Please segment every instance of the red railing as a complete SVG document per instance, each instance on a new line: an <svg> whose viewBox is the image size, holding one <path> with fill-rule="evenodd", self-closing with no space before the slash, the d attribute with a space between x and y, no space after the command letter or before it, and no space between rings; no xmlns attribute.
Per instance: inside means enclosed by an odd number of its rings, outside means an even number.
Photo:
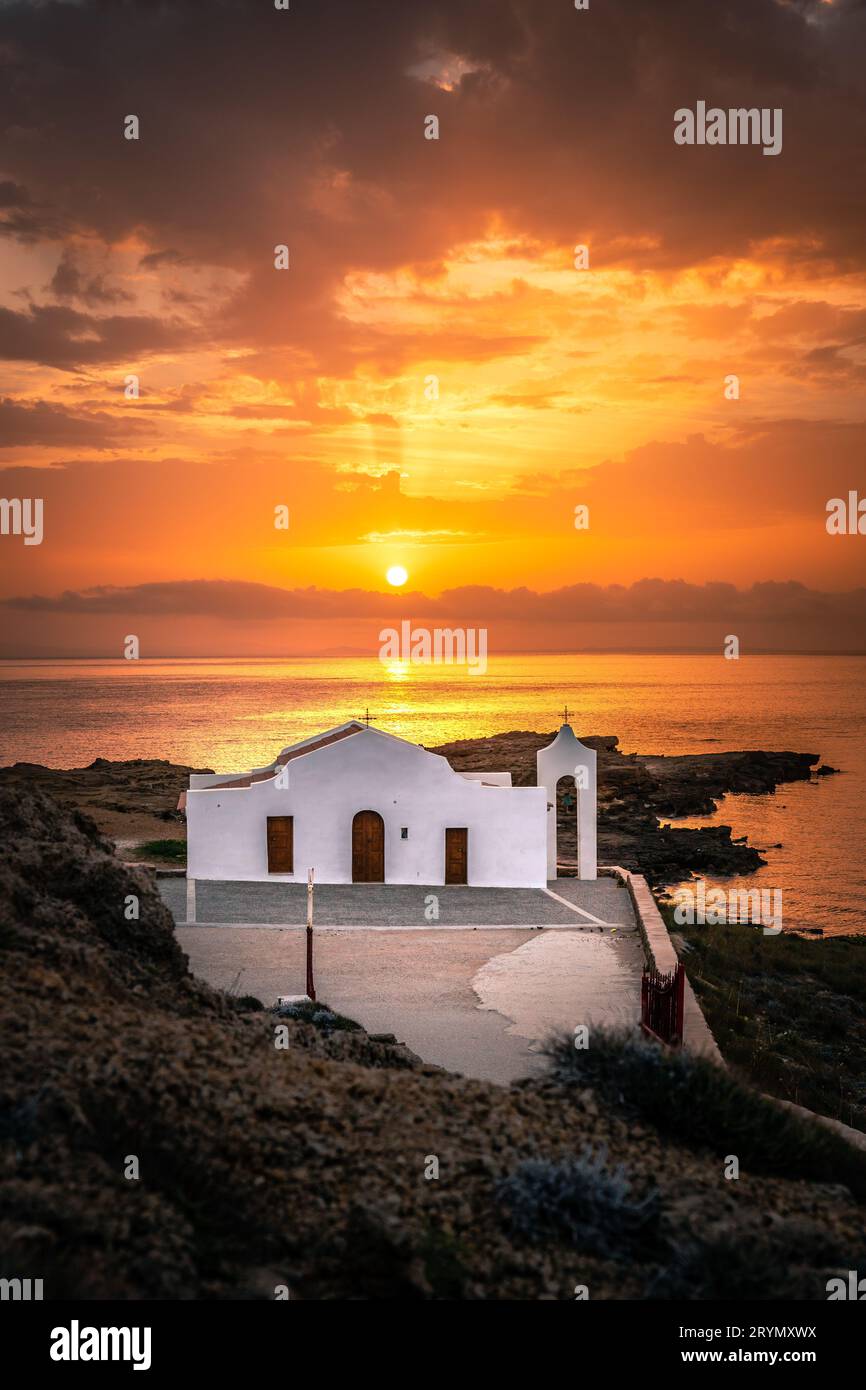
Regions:
<svg viewBox="0 0 866 1390"><path fill-rule="evenodd" d="M685 970L680 962L672 973L664 974L651 967L644 970L641 985L641 1029L645 1035L670 1046L681 1046L683 1039Z"/></svg>

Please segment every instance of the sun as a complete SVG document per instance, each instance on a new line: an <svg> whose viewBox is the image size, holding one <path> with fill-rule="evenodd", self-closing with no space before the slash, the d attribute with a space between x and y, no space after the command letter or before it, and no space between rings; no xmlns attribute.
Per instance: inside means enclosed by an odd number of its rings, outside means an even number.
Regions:
<svg viewBox="0 0 866 1390"><path fill-rule="evenodd" d="M389 584L395 587L400 587L404 585L408 578L408 572L403 566L395 565L389 568L386 573L386 578Z"/></svg>

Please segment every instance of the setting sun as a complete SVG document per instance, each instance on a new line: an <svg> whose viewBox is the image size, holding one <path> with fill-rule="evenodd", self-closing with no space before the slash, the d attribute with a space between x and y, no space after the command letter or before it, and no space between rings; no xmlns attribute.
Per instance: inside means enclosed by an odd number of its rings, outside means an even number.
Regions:
<svg viewBox="0 0 866 1390"><path fill-rule="evenodd" d="M398 565L394 565L389 568L386 574L386 578L389 584L395 587L400 587L404 585L408 578L408 574L405 568Z"/></svg>

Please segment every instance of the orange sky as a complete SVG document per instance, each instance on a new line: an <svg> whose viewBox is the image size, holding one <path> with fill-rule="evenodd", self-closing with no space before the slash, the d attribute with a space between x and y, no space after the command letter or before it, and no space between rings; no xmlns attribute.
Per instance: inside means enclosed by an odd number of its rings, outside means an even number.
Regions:
<svg viewBox="0 0 866 1390"><path fill-rule="evenodd" d="M748 610L758 644L864 646L863 603L816 600L862 586L865 538L826 535L826 501L866 484L863 394L866 335L863 187L850 173L863 125L863 10L762 0L720 7L619 5L578 13L551 2L378 7L375 18L337 1L286 13L184 9L62 7L58 14L15 4L0 12L0 59L5 69L0 205L4 231L0 299L2 496L45 498L43 545L2 536L8 654L109 651L136 615L155 653L365 649L389 564L406 566L416 616L437 617L436 595L457 591L440 609L450 620L497 621L510 646L559 646L578 639L570 586L686 580L664 592L685 644L713 643L727 613L691 586L797 581L805 596L764 589ZM694 100L784 108L785 146L776 159L754 148L680 148L673 143L673 109ZM316 612L269 593L313 587L332 595ZM536 618L510 590L553 597ZM123 141L125 112L141 115L141 141ZM273 269L273 246L290 245L290 270ZM440 141L422 137L427 113L440 115ZM573 268L574 244L589 245L590 269ZM660 614L638 602L635 633ZM140 377L140 399L123 398L128 373ZM739 376L740 400L724 399L727 374ZM576 505L589 506L589 530L574 529ZM289 507L289 530L274 529L276 506ZM677 645L659 626L645 644Z"/></svg>

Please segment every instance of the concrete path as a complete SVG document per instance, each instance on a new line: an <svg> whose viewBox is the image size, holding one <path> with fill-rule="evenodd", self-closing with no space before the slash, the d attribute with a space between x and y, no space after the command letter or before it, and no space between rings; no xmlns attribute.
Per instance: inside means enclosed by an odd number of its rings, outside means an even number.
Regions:
<svg viewBox="0 0 866 1390"><path fill-rule="evenodd" d="M544 932L510 952L495 955L477 972L472 985L485 1009L494 1009L511 1020L507 1033L527 1039L532 1051L549 1035L563 1032L573 1037L576 1028L587 1026L591 1037L593 1026L637 1027L640 1010L640 986L643 963L642 946L636 937L622 932L595 933L575 932Z"/></svg>
<svg viewBox="0 0 866 1390"><path fill-rule="evenodd" d="M367 931L355 928L319 933L315 940L315 976L318 997L373 1032L391 1032L426 1060L465 1075L505 1083L544 1069L539 1047L553 1031L572 1033L577 1024L637 1022L642 955L635 935L574 931L495 930ZM302 993L305 979L304 934L296 929L212 927L178 927L177 936L194 972L217 988L252 994L271 1006L279 994Z"/></svg>
<svg viewBox="0 0 866 1390"><path fill-rule="evenodd" d="M596 881L558 880L546 891L398 885L319 885L315 897L315 974L318 997L373 1032L391 1032L426 1060L462 1074L503 1083L544 1070L540 1048L553 1032L572 1034L578 1025L637 1025L643 955L629 892L617 879L605 878ZM197 882L174 878L159 880L160 892L176 918L178 940L190 959L191 970L215 987L253 995L270 1007L279 995L304 991L306 886L301 884ZM433 899L440 920L425 920ZM187 923L194 907L196 924Z"/></svg>

